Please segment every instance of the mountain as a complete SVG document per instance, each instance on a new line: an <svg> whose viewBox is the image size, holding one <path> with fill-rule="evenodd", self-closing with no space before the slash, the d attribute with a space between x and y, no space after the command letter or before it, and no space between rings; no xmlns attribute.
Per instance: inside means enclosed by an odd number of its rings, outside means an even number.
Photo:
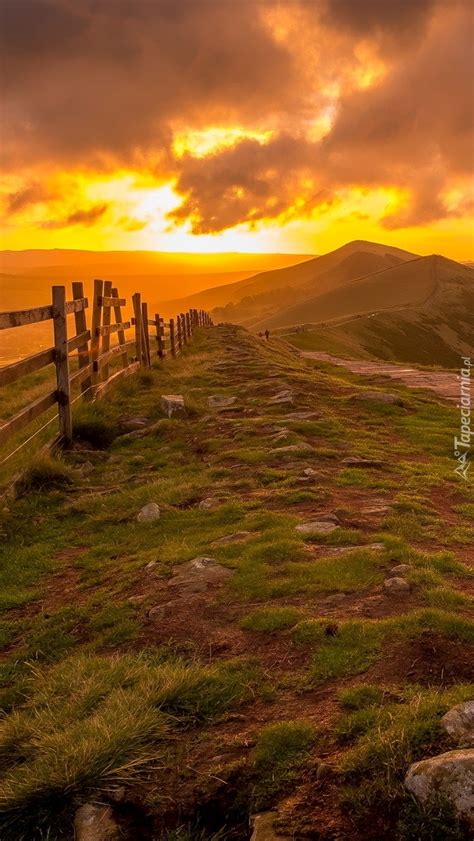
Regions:
<svg viewBox="0 0 474 841"><path fill-rule="evenodd" d="M326 254L289 267L262 272L247 279L230 284L224 288L213 287L191 296L170 302L179 309L186 309L190 307L203 307L209 309L219 307L230 307L217 316L239 323L251 325L253 319L274 311L276 307L294 300L294 290L302 290L301 294L314 294L317 290L331 288L333 281L329 273L333 271L344 261L356 255L365 254L366 258L356 257L353 262L352 269L348 263L344 271L346 277L354 277L416 257L413 253L387 245L357 240ZM367 262L376 257L376 262Z"/></svg>
<svg viewBox="0 0 474 841"><path fill-rule="evenodd" d="M294 336L294 343L302 348L318 350L331 348L333 353L352 356L369 355L386 360L456 367L460 365L460 356L474 355L474 270L464 265L437 255L431 254L341 285L337 288L275 314L266 324L270 329L295 324L314 324L314 328Z"/></svg>

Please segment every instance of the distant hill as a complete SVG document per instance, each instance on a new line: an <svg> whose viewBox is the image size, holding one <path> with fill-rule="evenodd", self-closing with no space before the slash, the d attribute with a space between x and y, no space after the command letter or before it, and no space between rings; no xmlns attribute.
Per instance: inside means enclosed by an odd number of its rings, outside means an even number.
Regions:
<svg viewBox="0 0 474 841"><path fill-rule="evenodd" d="M226 307L230 309L215 314L236 323L251 324L253 319L289 302L294 300L294 289L301 290L301 295L314 293L320 289L327 288L332 284L328 274L347 258L354 254L363 253L387 260L383 267L405 260L411 259L418 255L390 246L357 240L349 243L329 253L292 266L259 273L247 279L222 287L213 287L193 295L173 301L173 305L179 309L187 309L191 307L218 308ZM352 277L375 270L371 265L364 269L356 259L352 273Z"/></svg>
<svg viewBox="0 0 474 841"><path fill-rule="evenodd" d="M368 355L387 360L453 367L459 366L460 356L474 355L474 270L464 265L437 255L431 255L358 279L278 314L269 322L272 329L282 325L317 322L313 328L293 335L291 341L303 349L328 350L339 355L358 356Z"/></svg>

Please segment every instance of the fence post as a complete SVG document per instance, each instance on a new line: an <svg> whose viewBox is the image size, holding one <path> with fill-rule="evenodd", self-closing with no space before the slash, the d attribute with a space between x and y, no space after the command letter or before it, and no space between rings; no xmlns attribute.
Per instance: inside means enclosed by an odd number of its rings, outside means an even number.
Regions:
<svg viewBox="0 0 474 841"><path fill-rule="evenodd" d="M54 330L54 352L56 372L58 412L59 416L59 431L67 446L72 442L72 417L70 395L69 366L67 331L66 300L66 292L64 286L53 286L52 293L53 320Z"/></svg>
<svg viewBox="0 0 474 841"><path fill-rule="evenodd" d="M175 320L171 317L169 321L170 339L170 345L171 353L172 357L176 357L175 331Z"/></svg>
<svg viewBox="0 0 474 841"><path fill-rule="evenodd" d="M87 331L87 321L85 308L74 313L76 335L79 335ZM78 347L78 367L82 368L89 364L89 346L87 340L83 344ZM73 298L76 300L84 297L84 291L82 282L77 281L72 283ZM80 388L82 395L89 391L91 384L90 377L81 382Z"/></svg>
<svg viewBox="0 0 474 841"><path fill-rule="evenodd" d="M159 313L155 313L156 336L157 346L157 355L161 360L164 356L163 343L162 332L162 328L161 321Z"/></svg>
<svg viewBox="0 0 474 841"><path fill-rule="evenodd" d="M109 326L111 322L111 307L102 305L102 326ZM109 350L110 346L110 333L106 332L102 337L102 341L101 352L103 353ZM105 364L102 369L98 371L98 381L107 381L109 374L109 365ZM112 281L104 281L103 292L103 297L111 297L112 289ZM100 367L100 358L98 361Z"/></svg>
<svg viewBox="0 0 474 841"><path fill-rule="evenodd" d="M143 345L145 360L146 367L150 368L151 366L150 345L149 341L148 318L148 306L144 301L141 306L142 312L142 318L143 340Z"/></svg>
<svg viewBox="0 0 474 841"><path fill-rule="evenodd" d="M185 313L186 327L188 339L191 339L192 333L192 326L191 321L190 312Z"/></svg>
<svg viewBox="0 0 474 841"><path fill-rule="evenodd" d="M180 321L181 331L181 336L182 344L185 345L187 344L187 338L186 329L185 318L183 313L181 313L179 317Z"/></svg>
<svg viewBox="0 0 474 841"><path fill-rule="evenodd" d="M181 323L181 319L180 315L177 315L176 319L177 331L177 338L178 352L180 352L182 348L182 340Z"/></svg>
<svg viewBox="0 0 474 841"><path fill-rule="evenodd" d="M141 305L141 297L140 293L134 293L132 297L132 301L134 314L135 332L136 353L137 359L141 367L143 363L142 350L142 331L141 320L142 316Z"/></svg>
<svg viewBox="0 0 474 841"><path fill-rule="evenodd" d="M95 278L94 282L91 333L90 360L93 366L91 379L92 387L88 394L87 399L92 400L98 381L98 369L97 364L100 348L100 340L99 329L101 325L102 309L100 305L100 299L103 294L104 281Z"/></svg>
<svg viewBox="0 0 474 841"><path fill-rule="evenodd" d="M114 314L115 320L117 324L122 323L122 316L121 305L118 303L114 305ZM121 345L125 344L126 340L125 331L120 329L117 334L118 336L118 343ZM125 349L122 355L122 360L123 368L127 368L129 363L128 362L128 353L126 349ZM119 295L118 288L113 287L111 292L111 296L118 299Z"/></svg>

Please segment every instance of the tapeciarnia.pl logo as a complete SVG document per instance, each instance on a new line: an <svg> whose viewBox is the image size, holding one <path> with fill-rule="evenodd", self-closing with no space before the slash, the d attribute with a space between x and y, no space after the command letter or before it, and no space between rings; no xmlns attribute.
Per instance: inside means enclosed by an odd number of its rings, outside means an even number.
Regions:
<svg viewBox="0 0 474 841"><path fill-rule="evenodd" d="M456 405L460 412L460 433L454 437L454 455L458 463L454 472L467 481L470 462L471 438L474 432L471 428L471 361L470 357L462 357L462 367L458 379L460 383L460 402Z"/></svg>

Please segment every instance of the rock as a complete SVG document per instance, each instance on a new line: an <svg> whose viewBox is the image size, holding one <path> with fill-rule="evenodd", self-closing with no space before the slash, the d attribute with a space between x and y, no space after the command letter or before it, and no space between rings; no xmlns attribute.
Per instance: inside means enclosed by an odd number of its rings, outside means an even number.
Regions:
<svg viewBox="0 0 474 841"><path fill-rule="evenodd" d="M251 838L251 841L283 841L281 840L290 837L278 834L274 828L274 824L277 818L277 812L265 812L251 817L251 824L253 831Z"/></svg>
<svg viewBox="0 0 474 841"><path fill-rule="evenodd" d="M360 513L364 515L384 515L388 513L389 507L386 505L374 505L376 506L371 506L360 509Z"/></svg>
<svg viewBox="0 0 474 841"><path fill-rule="evenodd" d="M299 421L306 420L318 420L322 416L318 413L311 411L302 411L300 412L295 412L284 415L286 419L291 420Z"/></svg>
<svg viewBox="0 0 474 841"><path fill-rule="evenodd" d="M317 767L316 774L316 779L318 780L327 779L335 775L335 769L330 765L324 762L320 762Z"/></svg>
<svg viewBox="0 0 474 841"><path fill-rule="evenodd" d="M128 598L128 602L132 604L140 604L144 602L148 598L148 594L139 594L137 595L131 596Z"/></svg>
<svg viewBox="0 0 474 841"><path fill-rule="evenodd" d="M148 612L148 618L157 621L165 619L167 614L167 608L169 603L152 607Z"/></svg>
<svg viewBox="0 0 474 841"><path fill-rule="evenodd" d="M391 569L391 575L397 577L402 577L407 574L411 571L411 566L403 563L396 566Z"/></svg>
<svg viewBox="0 0 474 841"><path fill-rule="evenodd" d="M397 596L407 595L410 591L410 585L404 578L396 576L389 578L384 581L384 589L387 594Z"/></svg>
<svg viewBox="0 0 474 841"><path fill-rule="evenodd" d="M137 520L142 523L149 523L157 521L160 517L160 511L159 507L156 503L152 502L144 505L137 516Z"/></svg>
<svg viewBox="0 0 474 841"><path fill-rule="evenodd" d="M405 787L423 804L441 798L449 803L458 817L466 821L474 829L474 749L461 749L451 751L414 763L409 767L405 780Z"/></svg>
<svg viewBox="0 0 474 841"><path fill-rule="evenodd" d="M184 395L171 394L169 395L162 395L161 400L161 405L162 409L170 419L174 414L185 414L185 410Z"/></svg>
<svg viewBox="0 0 474 841"><path fill-rule="evenodd" d="M222 545L248 539L253 534L248 531L239 531L221 538L214 540L211 545Z"/></svg>
<svg viewBox="0 0 474 841"><path fill-rule="evenodd" d="M127 792L125 786L119 786L107 792L109 799L116 803L121 803L126 800Z"/></svg>
<svg viewBox="0 0 474 841"><path fill-rule="evenodd" d="M369 459L356 456L343 458L341 462L344 466L357 467L378 467L382 466L382 462L378 460Z"/></svg>
<svg viewBox="0 0 474 841"><path fill-rule="evenodd" d="M318 475L317 471L310 467L303 469L303 472L304 476L314 478L318 476Z"/></svg>
<svg viewBox="0 0 474 841"><path fill-rule="evenodd" d="M151 561L145 565L144 569L148 571L153 569L157 566L158 562L156 561Z"/></svg>
<svg viewBox="0 0 474 841"><path fill-rule="evenodd" d="M461 747L465 747L474 748L474 698L461 703L455 706L444 715L441 720L442 725L446 731L457 743Z"/></svg>
<svg viewBox="0 0 474 841"><path fill-rule="evenodd" d="M317 520L301 524L296 526L296 531L304 535L323 535L330 534L338 527L337 524L328 520Z"/></svg>
<svg viewBox="0 0 474 841"><path fill-rule="evenodd" d="M227 579L233 575L233 571L220 564L214 559L209 557L201 556L180 565L173 569L173 576L168 582L168 588L179 588L188 592L202 592L206 590L211 586L215 586L224 583Z"/></svg>
<svg viewBox="0 0 474 841"><path fill-rule="evenodd" d="M198 508L202 510L209 510L218 507L219 501L217 498L209 497L204 499L199 502Z"/></svg>
<svg viewBox="0 0 474 841"><path fill-rule="evenodd" d="M149 419L144 416L127 416L125 415L118 418L118 424L120 431L126 433L143 429L147 427L149 423Z"/></svg>
<svg viewBox="0 0 474 841"><path fill-rule="evenodd" d="M76 841L115 841L119 839L120 835L118 826L114 819L113 812L110 806L90 803L82 806L75 813L74 825Z"/></svg>
<svg viewBox="0 0 474 841"><path fill-rule="evenodd" d="M237 401L237 397L229 397L222 395L213 395L208 398L208 403L211 408L219 409L226 408L233 406Z"/></svg>
<svg viewBox="0 0 474 841"><path fill-rule="evenodd" d="M292 404L294 402L293 393L289 390L283 390L274 396L270 401L271 404L283 404L288 403Z"/></svg>
<svg viewBox="0 0 474 841"><path fill-rule="evenodd" d="M379 391L363 391L354 395L349 399L356 401L369 401L395 405L400 406L404 405L401 396Z"/></svg>
<svg viewBox="0 0 474 841"><path fill-rule="evenodd" d="M352 545L329 548L326 550L332 554L340 554L354 551L362 549L367 550L380 551L386 549L383 543L373 542L375 543L366 544Z"/></svg>
<svg viewBox="0 0 474 841"><path fill-rule="evenodd" d="M290 454L296 452L305 452L313 449L310 445L304 442L297 444L289 445L273 448L270 450L270 454Z"/></svg>

